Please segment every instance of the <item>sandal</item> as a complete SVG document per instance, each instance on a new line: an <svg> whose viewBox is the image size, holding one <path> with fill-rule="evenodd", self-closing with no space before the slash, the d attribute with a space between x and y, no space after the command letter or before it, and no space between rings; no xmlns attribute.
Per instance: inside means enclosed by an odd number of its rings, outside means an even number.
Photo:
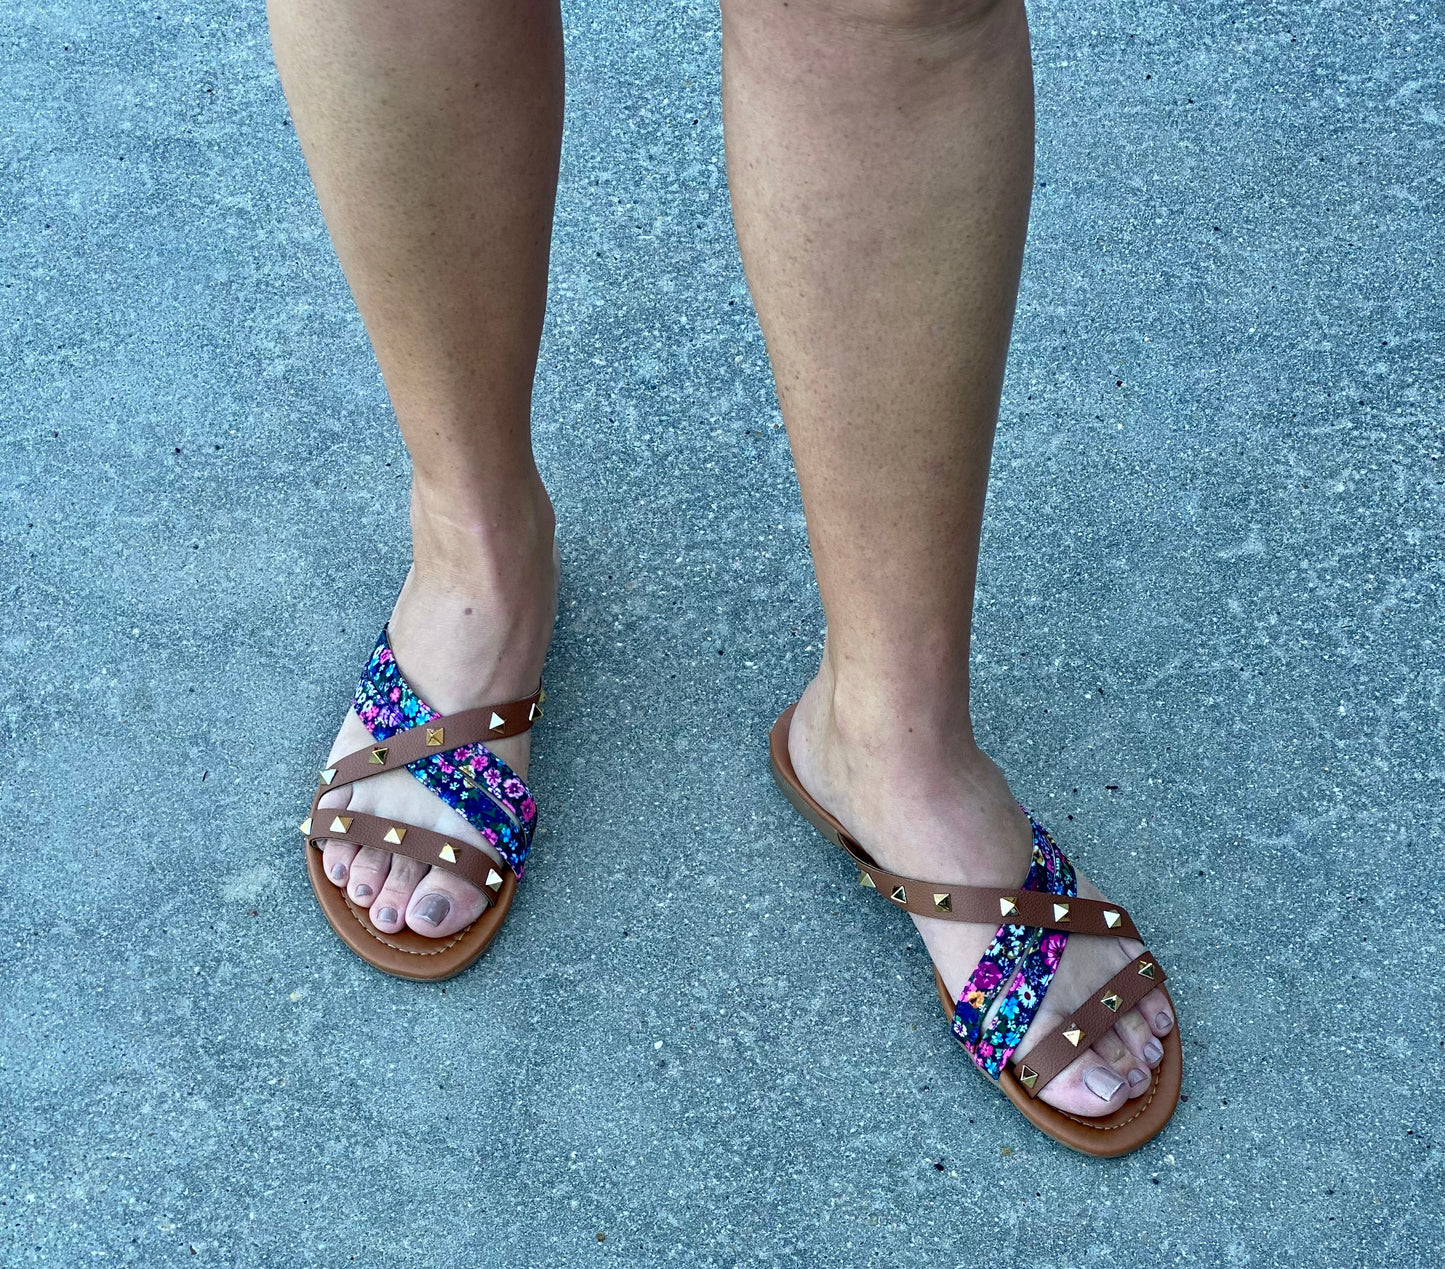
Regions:
<svg viewBox="0 0 1445 1269"><path fill-rule="evenodd" d="M775 781L794 807L826 838L842 848L859 868L861 885L886 896L898 908L933 918L991 924L1003 916L1018 921L999 926L994 940L955 1003L935 965L934 982L956 1037L982 1072L1003 1091L1028 1120L1058 1142L1091 1156L1115 1157L1139 1148L1162 1130L1178 1103L1182 1072L1182 1050L1177 1022L1160 1041L1164 1051L1149 1089L1114 1112L1094 1119L1075 1116L1037 1100L1041 1091L1077 1057L1079 1047L1111 1027L1116 1015L1129 1009L1155 987L1165 991L1166 973L1151 952L1142 953L1088 998L1021 1060L1012 1056L1038 1010L1071 933L1140 938L1129 913L1114 903L1078 898L1074 869L1044 828L1025 810L1033 827L1033 863L1021 889L1006 890L907 879L884 870L800 784L789 755L788 735L795 704L778 717L769 737L771 766ZM1002 1005L985 1025L989 1009L1006 984Z"/></svg>
<svg viewBox="0 0 1445 1269"><path fill-rule="evenodd" d="M384 626L355 694L353 707L377 743L350 754L322 772L309 814L300 827L307 842L307 872L324 916L343 941L366 962L385 972L410 979L434 981L455 976L479 958L497 934L511 906L529 852L536 823L536 806L523 780L481 742L523 734L542 716L543 688L521 700L441 716L415 693L400 672ZM324 875L321 848L324 840L338 840L398 854L459 875L479 888L488 906L472 924L444 938L428 938L405 928L396 933L381 932L369 920L368 913ZM503 865L478 848L427 829L343 808L318 808L326 792L403 766L464 818L499 852Z"/></svg>

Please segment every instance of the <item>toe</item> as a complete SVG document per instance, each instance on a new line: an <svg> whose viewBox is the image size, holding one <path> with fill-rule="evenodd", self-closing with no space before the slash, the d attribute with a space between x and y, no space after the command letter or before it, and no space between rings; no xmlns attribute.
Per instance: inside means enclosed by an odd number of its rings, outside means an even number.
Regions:
<svg viewBox="0 0 1445 1269"><path fill-rule="evenodd" d="M1114 1029L1132 1054L1142 1063L1152 1068L1157 1065L1162 1056L1162 1047L1137 1009L1131 1009L1117 1020Z"/></svg>
<svg viewBox="0 0 1445 1269"><path fill-rule="evenodd" d="M358 847L348 842L328 840L323 843L323 868L327 877L338 887L344 886L348 879L351 865L358 851Z"/></svg>
<svg viewBox="0 0 1445 1269"><path fill-rule="evenodd" d="M1087 1117L1094 1117L1106 1115L1122 1107L1128 1099L1130 1087L1126 1078L1092 1049L1086 1051L1050 1082L1040 1095L1040 1099L1065 1112Z"/></svg>
<svg viewBox="0 0 1445 1269"><path fill-rule="evenodd" d="M432 869L422 880L412 897L406 913L406 923L414 931L428 937L445 937L472 923L487 906L480 891L470 883L452 874L439 869Z"/></svg>
<svg viewBox="0 0 1445 1269"><path fill-rule="evenodd" d="M1169 1033L1174 1024L1174 1015L1172 1005L1167 995L1161 989L1155 989L1147 994L1136 1008L1148 1024L1153 1034L1161 1038Z"/></svg>
<svg viewBox="0 0 1445 1269"><path fill-rule="evenodd" d="M369 916L374 926L386 933L396 933L403 927L408 906L416 888L427 869L426 865L404 856L392 856L392 865L384 883L371 904Z"/></svg>
<svg viewBox="0 0 1445 1269"><path fill-rule="evenodd" d="M385 883L391 865L392 857L390 853L371 847L363 847L357 854L350 867L350 878L347 889L352 902L361 907L369 907Z"/></svg>

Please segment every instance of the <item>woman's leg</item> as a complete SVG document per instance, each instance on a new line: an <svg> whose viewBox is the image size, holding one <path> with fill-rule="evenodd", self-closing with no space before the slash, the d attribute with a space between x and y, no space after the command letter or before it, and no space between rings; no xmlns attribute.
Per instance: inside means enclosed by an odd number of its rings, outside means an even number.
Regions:
<svg viewBox="0 0 1445 1269"><path fill-rule="evenodd" d="M397 661L422 697L443 712L525 697L538 682L555 612L556 568L551 505L534 464L530 436L530 400L543 318L563 103L561 26L557 0L417 0L269 0L268 12L277 65L328 228L365 323L412 459L413 563L390 622ZM385 930L444 936L472 922L483 906L471 884L399 856L328 842L323 858L328 873ZM436 829L484 846L481 837L406 771L377 776L322 800ZM363 747L371 736L350 711L332 751L333 757ZM494 746L505 760L525 774L529 742L525 735Z"/></svg>
<svg viewBox="0 0 1445 1269"><path fill-rule="evenodd" d="M822 665L795 714L790 748L800 779L886 868L908 875L979 885L1016 886L1028 870L1031 832L998 768L975 745L969 711L968 654L978 545L990 455L1016 293L1032 183L1033 113L1029 40L1022 0L724 0L724 119L734 212L745 267L767 343L796 463L828 630ZM1105 1114L1145 1087L1171 1019L1157 991L1046 1088L1042 1099L1076 1114ZM1131 952L1118 940L1074 937L1023 1051L1125 964ZM992 937L990 927L914 918L949 987L957 994Z"/></svg>

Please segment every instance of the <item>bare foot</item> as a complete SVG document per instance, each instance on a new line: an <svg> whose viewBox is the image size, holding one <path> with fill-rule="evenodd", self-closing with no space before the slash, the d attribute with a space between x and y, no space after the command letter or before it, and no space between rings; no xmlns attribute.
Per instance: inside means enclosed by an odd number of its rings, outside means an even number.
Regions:
<svg viewBox="0 0 1445 1269"><path fill-rule="evenodd" d="M884 705L841 692L827 653L818 676L806 689L790 724L789 752L798 777L813 798L833 814L882 867L902 875L961 885L1015 887L1027 876L1032 852L1032 829L997 766L977 748L969 733L928 734L918 721L891 717ZM1163 1052L1159 1041L1174 1025L1167 996L1155 989L1045 1087L1039 1099L1073 1115L1104 1116L1146 1091ZM1062 960L1035 1019L1016 1052L1021 1057L1144 948L1132 939L1070 935ZM997 926L948 921L910 914L950 992L957 998L995 934ZM1080 873L1077 891L1082 898L1105 897Z"/></svg>

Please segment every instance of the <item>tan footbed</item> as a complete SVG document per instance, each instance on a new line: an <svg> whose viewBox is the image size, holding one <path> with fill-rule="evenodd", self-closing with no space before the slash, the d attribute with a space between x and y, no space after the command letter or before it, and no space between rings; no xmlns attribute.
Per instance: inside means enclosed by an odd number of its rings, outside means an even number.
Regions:
<svg viewBox="0 0 1445 1269"><path fill-rule="evenodd" d="M1029 1121L1057 1142L1094 1157L1117 1157L1134 1151L1157 1135L1169 1120L1178 1103L1182 1078L1182 1047L1179 1037L1178 1013L1170 999L1176 1023L1160 1041L1164 1051L1147 1092L1129 1100L1119 1110L1097 1118L1075 1116L1044 1103L1027 1091L1007 1066L1000 1073L997 1085ZM843 825L812 798L799 782L788 751L789 728L796 704L782 712L769 734L770 764L776 784L800 814L824 836L856 860L869 858L857 847L850 848L843 839L852 840ZM935 965L934 976L939 998L951 1023L956 1005ZM869 870L874 876L897 880L881 869ZM925 893L947 883L922 883ZM1157 989L1168 993L1162 982ZM978 1070L970 1057L969 1067ZM994 1084L984 1072L983 1078Z"/></svg>

